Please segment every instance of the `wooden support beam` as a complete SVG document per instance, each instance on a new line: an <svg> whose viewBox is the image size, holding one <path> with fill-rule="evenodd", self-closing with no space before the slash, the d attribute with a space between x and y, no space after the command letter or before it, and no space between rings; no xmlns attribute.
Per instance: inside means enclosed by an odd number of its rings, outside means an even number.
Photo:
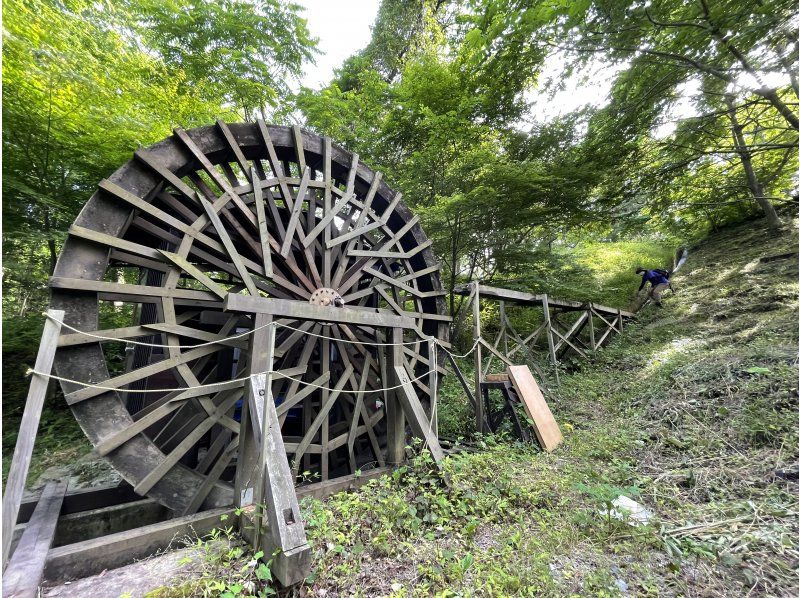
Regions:
<svg viewBox="0 0 800 598"><path fill-rule="evenodd" d="M263 548L266 560L273 559L273 571L284 587L303 581L310 571L311 559L311 549L307 541L299 505L294 487L294 480L286 454L269 382L269 374L264 374L251 379L252 394L264 396L264 417L262 427L263 431L259 463L262 478L259 483L257 508L265 507L265 511L257 520L261 524L258 528L258 544Z"/></svg>
<svg viewBox="0 0 800 598"><path fill-rule="evenodd" d="M471 295L472 299L473 325L473 340L479 343L475 346L474 355L474 395L476 431L483 434L485 427L483 404L481 397L482 367L482 348L479 339L481 339L480 304L480 285L477 281L472 283Z"/></svg>
<svg viewBox="0 0 800 598"><path fill-rule="evenodd" d="M192 515L176 518L126 531L51 549L47 554L47 560L45 568L45 578L50 581L61 581L67 579L95 575L107 569L113 569L150 556L169 547L177 538L189 536L194 537L201 537L218 527L228 527L234 523L236 518L233 508L219 508Z"/></svg>
<svg viewBox="0 0 800 598"><path fill-rule="evenodd" d="M324 306L298 301L267 298L233 294L228 294L224 302L224 309L228 311L270 314L276 317L285 317L298 320L310 320L369 326L415 328L415 321L409 317L399 316L386 310L380 310L351 306L342 307Z"/></svg>
<svg viewBox="0 0 800 598"><path fill-rule="evenodd" d="M445 352L446 356L449 361L450 361L453 371L461 385L471 404L475 407L475 398L472 391L463 375L455 360L449 352Z"/></svg>
<svg viewBox="0 0 800 598"><path fill-rule="evenodd" d="M4 566L8 559L10 544L27 478L38 428L49 382L49 378L61 328L60 322L64 321L66 311L49 309L47 315L34 368L43 375L33 374L31 380L23 414L3 496L2 523L2 561Z"/></svg>
<svg viewBox="0 0 800 598"><path fill-rule="evenodd" d="M556 384L559 384L558 361L555 352L553 334L553 327L550 315L550 310L548 298L546 294L542 296L542 303L544 316L544 320L546 325L546 333L550 358L555 372Z"/></svg>
<svg viewBox="0 0 800 598"><path fill-rule="evenodd" d="M8 598L36 598L43 575L48 551L53 543L57 523L67 484L66 480L50 481L42 494L39 502L2 576L2 595Z"/></svg>
<svg viewBox="0 0 800 598"><path fill-rule="evenodd" d="M386 462L390 465L400 464L404 459L405 437L405 419L399 396L399 389L386 392L385 396L387 419L387 449ZM397 386L400 382L396 374L396 367L402 367L403 360L402 351L403 334L401 328L393 328L390 336L392 345L385 348L387 356L381 365L381 379L389 382L388 386Z"/></svg>

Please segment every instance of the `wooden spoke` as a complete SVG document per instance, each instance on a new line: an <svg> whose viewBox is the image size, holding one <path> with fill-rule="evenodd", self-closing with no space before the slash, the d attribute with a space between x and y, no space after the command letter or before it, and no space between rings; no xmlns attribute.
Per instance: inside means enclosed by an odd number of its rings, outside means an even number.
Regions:
<svg viewBox="0 0 800 598"><path fill-rule="evenodd" d="M273 274L270 244L271 238L267 228L267 218L266 209L264 203L262 190L258 176L253 167L251 174L251 179L253 182L254 203L256 207L261 248L264 265L265 275L268 278L272 278Z"/></svg>

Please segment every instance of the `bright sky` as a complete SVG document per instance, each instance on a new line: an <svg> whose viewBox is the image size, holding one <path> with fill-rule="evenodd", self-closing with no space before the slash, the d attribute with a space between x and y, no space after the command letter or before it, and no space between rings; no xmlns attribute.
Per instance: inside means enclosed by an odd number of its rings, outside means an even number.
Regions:
<svg viewBox="0 0 800 598"><path fill-rule="evenodd" d="M303 15L307 20L311 34L319 39L319 48L322 53L316 57L317 65L308 65L301 83L305 86L318 89L332 79L334 69L340 67L344 60L368 44L371 37L371 28L377 14L380 0L294 0L306 8Z"/></svg>
<svg viewBox="0 0 800 598"><path fill-rule="evenodd" d="M307 65L300 84L318 90L333 78L334 72L347 58L365 47L371 39L371 29L378 11L380 0L294 0L305 8L303 15L307 20L311 34L319 40L320 53L317 57L315 65ZM587 105L598 107L606 105L613 79L621 66L605 66L599 61L566 80L561 88L547 94L540 89L549 81L558 82L564 65L564 57L555 53L547 58L540 80L540 88L527 92L526 99L533 104L530 116L518 125L525 129L536 123L546 123L554 118ZM697 90L688 86L683 90L683 97L672 108L667 121L654 132L658 138L667 136L674 130L675 121L695 113L690 98Z"/></svg>

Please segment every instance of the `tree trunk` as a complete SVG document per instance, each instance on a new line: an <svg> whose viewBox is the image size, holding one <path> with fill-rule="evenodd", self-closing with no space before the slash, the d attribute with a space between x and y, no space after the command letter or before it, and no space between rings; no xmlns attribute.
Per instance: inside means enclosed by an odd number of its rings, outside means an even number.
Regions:
<svg viewBox="0 0 800 598"><path fill-rule="evenodd" d="M49 255L49 274L51 277L54 273L58 258L58 254L55 239L50 236L51 232L51 227L49 209L45 207L44 214L44 229L48 236L47 243Z"/></svg>
<svg viewBox="0 0 800 598"><path fill-rule="evenodd" d="M762 209L766 216L769 230L771 234L779 234L782 224L772 203L766 198L761 184L756 175L752 162L752 155L746 143L743 133L743 125L739 123L733 98L730 94L726 94L725 99L731 124L734 146L739 156L746 175L748 187L754 199Z"/></svg>

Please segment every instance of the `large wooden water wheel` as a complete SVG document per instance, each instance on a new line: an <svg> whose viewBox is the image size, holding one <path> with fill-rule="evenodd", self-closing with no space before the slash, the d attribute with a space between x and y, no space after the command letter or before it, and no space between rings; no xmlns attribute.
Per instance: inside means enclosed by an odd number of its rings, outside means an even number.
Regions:
<svg viewBox="0 0 800 598"><path fill-rule="evenodd" d="M299 128L218 122L215 126L180 131L154 146L135 152L134 158L102 182L70 229L51 282L51 307L66 310L65 323L76 330L63 329L55 364L58 376L90 385L62 382L64 394L87 437L135 489L182 513L233 503L232 481L239 439L241 406L249 373L249 337L256 315L224 310L228 295L264 297L400 315L414 319L404 338L403 364L424 404L430 392L428 336L445 337L447 328L437 263L417 219L375 171L360 163L359 157ZM277 319L273 390L286 451L297 475L324 479L385 462L385 392L366 392L388 386L380 348L368 344L386 342L386 332L376 327L282 317ZM223 381L215 387L191 388Z"/></svg>

